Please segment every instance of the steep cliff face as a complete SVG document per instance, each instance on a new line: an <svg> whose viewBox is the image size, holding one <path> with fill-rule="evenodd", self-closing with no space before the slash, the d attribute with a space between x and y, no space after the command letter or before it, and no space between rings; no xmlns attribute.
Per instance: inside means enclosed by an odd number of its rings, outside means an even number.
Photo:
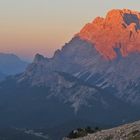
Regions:
<svg viewBox="0 0 140 140"><path fill-rule="evenodd" d="M90 42L94 45L99 52L101 54L107 59L111 59L111 60L117 57L117 55L114 49L117 48L119 48L121 52L122 56L126 56L130 53L138 51L139 53L140 51L140 13L138 12L125 9L122 10L112 10L108 12L105 18L97 17L92 23L88 23L80 32L80 33L76 35L80 37L80 38Z"/></svg>
<svg viewBox="0 0 140 140"><path fill-rule="evenodd" d="M88 24L68 43L63 46L61 50L57 50L52 58L46 58L38 54L36 56L32 64L28 67L24 73L20 75L17 79L18 82L30 81L30 85L34 86L39 85L51 86L56 84L57 79L54 73L56 72L64 72L72 75L87 82L100 88L105 92L111 93L126 102L130 102L136 105L140 104L140 96L139 92L140 80L140 44L140 13L133 11L124 9L122 10L112 10L108 12L105 18L97 17L93 22ZM88 95L84 94L85 98ZM79 98L83 98L80 95Z"/></svg>

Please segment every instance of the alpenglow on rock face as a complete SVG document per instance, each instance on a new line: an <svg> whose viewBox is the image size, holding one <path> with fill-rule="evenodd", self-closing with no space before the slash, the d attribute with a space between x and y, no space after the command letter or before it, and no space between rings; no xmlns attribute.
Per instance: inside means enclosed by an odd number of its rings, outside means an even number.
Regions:
<svg viewBox="0 0 140 140"><path fill-rule="evenodd" d="M3 125L7 124L13 126L18 123L18 124L22 125L20 120L24 120L24 126L30 124L26 118L34 118L32 125L41 127L45 124L48 126L53 124L53 121L56 125L73 120L79 120L91 122L109 123L112 122L112 124L125 122L136 119L139 119L140 115L140 74L139 29L139 13L128 10L112 10L107 14L106 18L96 18L91 24L87 24L72 40L63 46L61 50L57 50L52 58L46 58L39 54L36 55L34 61L27 67L26 71L19 75L8 79L0 84L0 106L4 107L1 113L4 115L7 109L16 111L11 118L6 113L7 117L3 117L5 121L0 120ZM16 113L20 115L17 122L16 116L14 116ZM5 106L2 103L10 103ZM26 113L27 111L33 113ZM18 109L16 108L18 104Z"/></svg>
<svg viewBox="0 0 140 140"><path fill-rule="evenodd" d="M121 99L126 102L130 102L137 105L140 104L140 96L139 92L140 78L140 19L140 13L133 11L124 9L122 10L111 10L105 18L97 17L93 22L86 25L70 42L63 46L61 50L57 50L52 58L45 58L41 55L37 54L33 62L27 69L18 79L20 82L25 80L29 81L33 85L44 84L42 85L50 86L54 84L55 78L52 73L58 71L67 73L85 81L102 89L105 93L108 92L113 94ZM79 98L83 98L80 95ZM60 94L57 95L60 96Z"/></svg>
<svg viewBox="0 0 140 140"><path fill-rule="evenodd" d="M112 10L108 12L105 18L99 17L98 17L91 23L89 23L82 29L78 35L81 38L92 43L96 48L99 52L101 54L108 59L113 59L117 57L117 55L115 51L114 50L115 48L119 48L122 55L122 56L126 56L130 53L138 51L140 52L140 13L138 12L125 9L121 10Z"/></svg>

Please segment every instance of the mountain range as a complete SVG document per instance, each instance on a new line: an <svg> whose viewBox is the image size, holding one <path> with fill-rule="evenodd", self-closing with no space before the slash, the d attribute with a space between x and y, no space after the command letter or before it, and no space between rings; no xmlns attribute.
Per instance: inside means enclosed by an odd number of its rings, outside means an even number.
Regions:
<svg viewBox="0 0 140 140"><path fill-rule="evenodd" d="M140 103L140 56L140 45L139 47L140 39L140 12L125 9L121 10L115 9L108 12L105 18L98 17L91 23L89 23L82 28L80 32L75 35L72 40L64 45L61 50L57 50L52 58L48 58L36 53L33 63L29 64L25 71L20 74L9 77L4 81L0 83L0 102L1 114L2 114L0 122L1 126L7 126L36 128L45 127L54 128L57 126L61 128L62 124L71 122L71 127L75 125L75 120L81 120L81 123L88 124L88 122L103 124L116 125L135 120L140 119L140 111L139 107ZM66 131L66 126L64 127Z"/></svg>

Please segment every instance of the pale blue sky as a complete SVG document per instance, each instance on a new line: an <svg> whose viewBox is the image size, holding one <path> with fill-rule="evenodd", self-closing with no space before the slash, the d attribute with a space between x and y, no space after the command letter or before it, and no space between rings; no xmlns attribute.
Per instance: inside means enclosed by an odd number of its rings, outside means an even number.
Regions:
<svg viewBox="0 0 140 140"><path fill-rule="evenodd" d="M26 57L31 58L34 54L38 52L47 55L51 56L56 48L60 48L64 43L69 41L75 33L77 33L86 23L91 21L97 16L105 16L106 12L111 9L118 9L126 8L134 10L140 11L140 0L0 0L0 24L1 28L0 29L0 51L9 52L14 52L22 56L22 57Z"/></svg>

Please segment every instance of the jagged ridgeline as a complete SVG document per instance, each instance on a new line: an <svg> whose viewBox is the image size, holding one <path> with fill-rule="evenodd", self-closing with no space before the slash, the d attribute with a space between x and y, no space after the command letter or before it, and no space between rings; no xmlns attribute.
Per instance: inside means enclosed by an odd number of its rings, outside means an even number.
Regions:
<svg viewBox="0 0 140 140"><path fill-rule="evenodd" d="M139 40L140 34L140 16L139 12L128 10L111 10L105 18L96 18L93 22L88 24L77 34L73 37L71 41L63 46L61 50L57 50L52 58L47 58L37 54L33 62L27 67L26 71L21 74L15 76L9 77L4 81L0 83L0 99L1 117L0 122L1 126L27 127L38 128L42 127L46 128L57 128L62 129L62 134L60 131L56 136L66 134L74 127L85 125L100 126L101 125L114 125L123 123L138 119L140 119L140 93L139 95L140 87L140 38Z"/></svg>

